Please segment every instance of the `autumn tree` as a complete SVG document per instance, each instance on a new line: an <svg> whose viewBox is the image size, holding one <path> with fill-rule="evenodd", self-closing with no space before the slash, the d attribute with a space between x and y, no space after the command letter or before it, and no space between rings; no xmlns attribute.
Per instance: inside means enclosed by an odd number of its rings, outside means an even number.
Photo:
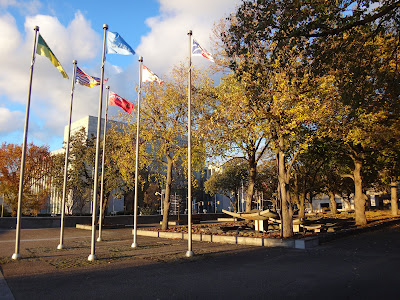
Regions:
<svg viewBox="0 0 400 300"><path fill-rule="evenodd" d="M335 139L340 139L347 148L347 154L352 160L353 164L352 173L347 175L353 179L355 188L354 195L356 218L356 225L366 225L365 206L366 197L364 193L366 186L363 181L363 168L371 155L382 149L382 145L387 144L387 133L392 126L390 124L398 118L398 105L396 99L398 99L400 90L394 81L399 79L399 73L398 69L399 61L396 48L392 43L398 43L390 33L375 33L376 26L372 23L370 26L356 27L339 35L316 41L314 66L321 72L328 71L334 75L339 92L338 107L326 132ZM369 39L372 34L375 36L373 40ZM385 61L385 66L381 64Z"/></svg>
<svg viewBox="0 0 400 300"><path fill-rule="evenodd" d="M391 211L393 216L398 216L398 202L397 189L400 174L399 173L400 153L398 144L400 140L399 133L398 129L400 125L396 121L393 125L393 130L386 132L391 136L387 138L387 143L380 153L379 160L382 166L379 173L379 178L382 185L380 189L391 194ZM389 192L387 187L390 188Z"/></svg>
<svg viewBox="0 0 400 300"><path fill-rule="evenodd" d="M23 190L22 208L22 212L26 214L37 215L47 202L50 194L50 178L48 175L52 167L52 164L49 151L47 146L37 146L31 143L27 147L25 166L25 174ZM19 180L20 174L22 148L19 145L3 143L0 149L0 192L3 196L3 200L10 208L13 215L16 214L18 203Z"/></svg>
<svg viewBox="0 0 400 300"><path fill-rule="evenodd" d="M254 193L257 175L257 165L263 157L269 145L269 141L268 137L263 129L263 123L257 106L250 105L244 86L232 73L223 77L220 84L213 91L213 97L215 100L210 108L210 114L203 118L202 129L205 133L209 155L225 158L241 158L247 161L249 178L247 182L246 203L246 211L250 211Z"/></svg>
<svg viewBox="0 0 400 300"><path fill-rule="evenodd" d="M311 195L313 195L321 193L324 187L321 179L324 166L330 157L326 155L326 143L322 143L320 139L314 139L307 148L301 152L297 160L293 165L291 185L291 194L295 203L297 203L299 210L299 216L300 220L305 220L305 207L307 195L310 195L310 205L312 205Z"/></svg>
<svg viewBox="0 0 400 300"><path fill-rule="evenodd" d="M374 56L377 38L384 41L387 34L396 36L398 29L397 19L399 6L397 1L345 1L325 2L256 0L258 1L244 1L235 14L229 18L230 26L226 33L222 35L225 45L225 51L231 57L230 66L241 79L251 72L253 85L261 80L259 74L263 74L263 78L270 79L262 69L285 70L288 80L294 73L286 67L293 56L293 49L302 55L295 62L301 62L301 67L310 72L311 78L334 77L326 87L335 87L340 93L334 92L332 97L355 110L348 115L350 121L352 117L360 115L366 120L384 120L383 115L372 115L370 110L366 108L374 103L393 103L398 95L398 85L389 84L396 78L395 72L390 71L383 76L380 66L386 65L387 61L391 61L391 66L396 66L398 43L392 43L394 52L387 52L386 61L382 56ZM353 148L354 141L357 149L362 145L357 142L361 139L351 141L355 133L360 131L355 130L345 137L350 148L348 154L353 157L356 207L356 222L361 225L366 223L365 214L365 198L362 191L362 180L360 175L363 158L359 150ZM302 86L313 90L314 79ZM324 94L317 94L318 99L325 99ZM268 63L272 58L277 64ZM349 71L340 73L336 70ZM353 128L357 128L356 121ZM377 5L374 9L371 4Z"/></svg>
<svg viewBox="0 0 400 300"><path fill-rule="evenodd" d="M277 157L279 186L279 194L282 200L283 237L289 237L293 235L292 220L292 205L290 200L289 187L292 167L300 151L304 150L315 135L314 131L318 122L323 122L323 116L329 112L331 98L335 93L330 76L325 76L313 78L309 71L300 68L300 62L301 56L297 49L291 49L292 55L291 60L287 59L284 67L280 66L281 62L265 55L268 49L256 41L258 53L252 48L253 44L249 45L249 52L239 55L233 54L237 64L234 68L236 74L246 87L246 95L250 98L249 105L256 106L263 124L264 136L270 136L270 144ZM309 82L313 82L310 88Z"/></svg>
<svg viewBox="0 0 400 300"><path fill-rule="evenodd" d="M187 67L181 65L173 69L169 78L164 78L164 82L161 86L153 83L144 84L141 109L140 147L140 160L141 166L147 166L150 172L159 174L161 182L165 182L165 194L163 208L163 218L162 227L165 231L168 227L168 223L171 192L175 177L181 173L186 173L187 157ZM211 84L209 78L192 68L192 130L196 131L198 127L198 119L207 104L206 97L198 92L202 86ZM205 151L203 141L193 137L192 144L193 153L192 162L195 171L205 163ZM132 135L136 132L136 118L133 114L124 131ZM133 149L131 153L136 153Z"/></svg>
<svg viewBox="0 0 400 300"><path fill-rule="evenodd" d="M369 37L372 41L376 35L390 27L393 31L398 33L400 28L399 21L400 4L398 0L362 0L310 1L298 0L294 1L276 0L244 0L235 13L235 18L241 22L232 24L234 30L241 33L243 37L242 45L232 44L231 51L246 53L246 47L250 40L257 40L267 44L273 45L273 53L279 53L279 50L289 45L293 46L308 47L303 41L311 41L316 38L323 38L337 36L356 28L377 24L376 30Z"/></svg>
<svg viewBox="0 0 400 300"><path fill-rule="evenodd" d="M105 147L101 149L100 155L103 155L103 149L105 149L104 158L104 168L100 172L104 172L103 181L103 199L99 199L102 201L102 217L104 218L108 207L110 198L113 197L119 199L125 195L129 191L130 181L124 181L121 172L121 166L126 165L129 159L127 159L128 155L124 156L120 143L125 133L121 131L121 124L114 122L112 123L108 122L107 126ZM104 138L101 143L103 147ZM125 175L125 179L127 179L126 174Z"/></svg>

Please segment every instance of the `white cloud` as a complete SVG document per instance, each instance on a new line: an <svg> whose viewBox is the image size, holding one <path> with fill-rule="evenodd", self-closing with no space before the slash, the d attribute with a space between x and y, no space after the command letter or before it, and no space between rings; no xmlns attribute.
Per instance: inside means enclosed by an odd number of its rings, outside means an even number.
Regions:
<svg viewBox="0 0 400 300"><path fill-rule="evenodd" d="M89 21L78 11L68 26L62 25L57 18L45 15L30 16L25 19L25 35L19 33L14 17L9 14L0 16L0 27L3 31L0 35L0 63L2 70L0 74L0 96L11 101L7 105L16 104L25 105L27 96L29 81L29 73L32 55L34 32L33 27L39 25L39 31L70 77L69 81L65 79L46 57L36 55L33 76L29 136L36 137L45 143L52 134L62 137L64 127L67 123L70 99L72 71L72 60L75 59L84 66L86 64L93 65L93 60L98 71L91 69L84 70L95 76L99 76L100 68L101 37L92 29ZM96 116L99 92L97 88L76 87L74 102L73 121L90 114Z"/></svg>
<svg viewBox="0 0 400 300"><path fill-rule="evenodd" d="M238 0L208 0L200 1L174 0L159 0L160 4L160 15L146 20L146 23L151 29L150 33L142 38L140 44L136 49L138 54L144 56L144 63L155 72L161 76L169 72L173 66L185 61L188 56L188 39L187 34L188 30L192 30L195 38L205 49L211 49L209 41L214 23L225 17L230 13L235 11L236 7L242 1ZM195 63L203 64L207 60L199 61L196 59Z"/></svg>
<svg viewBox="0 0 400 300"><path fill-rule="evenodd" d="M18 3L17 2L16 0L0 0L0 7L3 8L7 8L9 6L14 6Z"/></svg>
<svg viewBox="0 0 400 300"><path fill-rule="evenodd" d="M40 1L38 0L23 1L11 0L0 0L0 8L6 9L8 7L15 7L19 9L21 13L26 14L34 14L38 12L42 5Z"/></svg>
<svg viewBox="0 0 400 300"><path fill-rule="evenodd" d="M18 111L10 111L9 109L2 107L0 107L0 133L2 134L6 134L22 128L24 123L24 116L22 112Z"/></svg>
<svg viewBox="0 0 400 300"><path fill-rule="evenodd" d="M59 136L59 148L61 144L64 128L67 123L70 99L72 70L72 60L76 59L79 66L92 76L100 77L102 36L93 30L90 22L79 10L68 25L64 25L54 16L34 14L42 4L38 1L0 0L0 9L10 7L25 9L30 12L25 19L24 32L19 31L14 17L10 13L0 14L0 67L0 99L7 99L7 103L1 103L0 120L1 131L21 135L25 111L20 112L14 111L14 107L25 107L28 89L34 34L34 26L39 26L41 34L71 78L66 81L46 57L36 56L33 79L29 136L37 139L37 143L47 143L53 141L55 136ZM210 49L210 37L213 24L234 10L241 0L205 0L201 2L182 0L160 0L160 14L146 20L146 24L150 27L150 32L142 38L137 50L138 55L143 55L145 64L161 77L169 72L173 66L186 61L188 54L188 43L187 30L193 30L193 35L204 48ZM111 86L111 89L134 103L136 97L135 84L138 80L137 75L137 62L135 58L131 64L123 68L106 63L105 68L105 76L110 78L107 84ZM99 95L99 88L89 88L77 85L74 93L73 122L87 115L97 115ZM199 57L193 63L208 65L208 61ZM7 124L22 124L13 128Z"/></svg>
<svg viewBox="0 0 400 300"><path fill-rule="evenodd" d="M16 26L16 22L14 18L9 14L4 14L6 15L0 16L0 28L2 29L2 33L0 35L0 56L11 54L21 43L22 38Z"/></svg>

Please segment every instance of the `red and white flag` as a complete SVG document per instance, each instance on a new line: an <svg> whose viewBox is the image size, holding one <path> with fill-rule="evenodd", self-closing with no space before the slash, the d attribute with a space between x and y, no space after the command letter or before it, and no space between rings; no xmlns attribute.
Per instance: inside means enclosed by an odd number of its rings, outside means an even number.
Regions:
<svg viewBox="0 0 400 300"><path fill-rule="evenodd" d="M142 65L142 82L156 82L160 84L164 83L163 82L160 78L144 65Z"/></svg>
<svg viewBox="0 0 400 300"><path fill-rule="evenodd" d="M121 107L124 111L131 114L133 109L133 103L132 103L116 94L111 91L110 90L109 100L108 104Z"/></svg>

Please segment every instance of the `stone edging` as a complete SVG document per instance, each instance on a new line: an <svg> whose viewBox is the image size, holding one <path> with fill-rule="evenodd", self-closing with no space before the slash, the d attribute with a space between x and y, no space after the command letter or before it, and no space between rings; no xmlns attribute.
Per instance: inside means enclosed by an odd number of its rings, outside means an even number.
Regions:
<svg viewBox="0 0 400 300"><path fill-rule="evenodd" d="M230 244L247 245L255 246L272 247L281 247L290 248L305 249L317 246L319 245L319 241L318 237L309 237L301 239L275 239L267 238L247 237L229 236L206 234L192 234L192 240L195 241L213 242ZM137 230L137 234L141 236L156 237L162 238L179 239L188 239L188 233L170 232L157 231L143 230Z"/></svg>

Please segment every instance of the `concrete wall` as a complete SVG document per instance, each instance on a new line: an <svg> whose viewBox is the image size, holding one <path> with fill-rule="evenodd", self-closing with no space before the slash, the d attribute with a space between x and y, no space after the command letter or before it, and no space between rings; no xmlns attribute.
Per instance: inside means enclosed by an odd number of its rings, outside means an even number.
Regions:
<svg viewBox="0 0 400 300"><path fill-rule="evenodd" d="M55 228L60 227L60 215L55 217L21 217L21 229L46 228ZM133 225L133 215L118 215L116 216L106 216L104 223L106 225L113 225L118 224L129 225ZM66 216L64 223L65 227L74 227L78 224L92 224L92 216ZM150 216L138 216L137 220L138 224L158 224L162 219L162 215L152 215ZM16 217L4 217L0 219L0 229L16 229ZM227 215L221 214L195 214L196 218L199 217L202 221L209 220L216 220ZM170 216L170 220L176 220L178 216ZM187 220L187 215L181 215L181 219Z"/></svg>

